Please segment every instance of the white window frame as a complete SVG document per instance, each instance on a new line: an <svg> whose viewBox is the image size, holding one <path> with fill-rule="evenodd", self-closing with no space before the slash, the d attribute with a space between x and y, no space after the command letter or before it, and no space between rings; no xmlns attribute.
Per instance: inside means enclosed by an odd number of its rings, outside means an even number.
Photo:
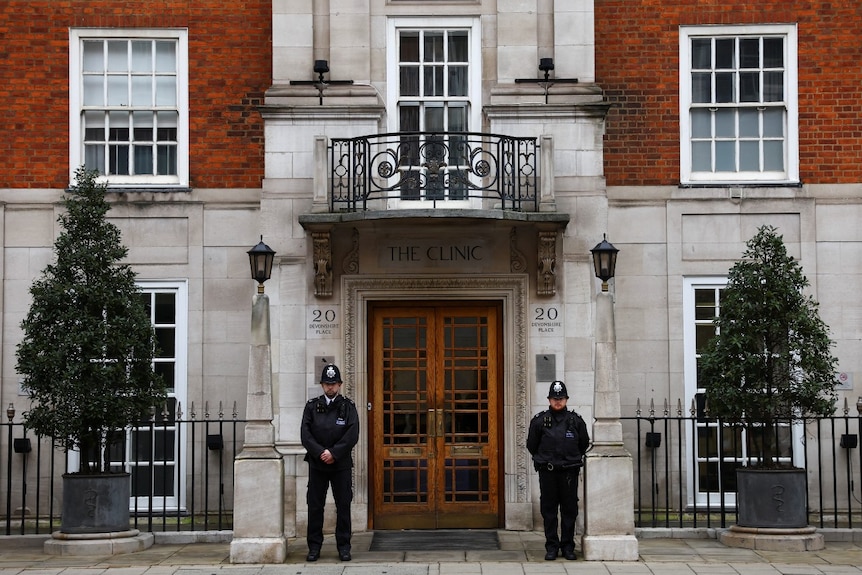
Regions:
<svg viewBox="0 0 862 575"><path fill-rule="evenodd" d="M766 25L701 26L681 26L679 32L680 128L680 177L682 185L699 184L767 184L786 185L799 183L799 151L797 33L796 24L770 24ZM735 37L764 35L781 36L785 39L784 89L786 110L784 153L784 171L744 172L695 172L692 165L691 126L690 114L692 102L691 69L691 39L698 37Z"/></svg>
<svg viewBox="0 0 862 575"><path fill-rule="evenodd" d="M479 18L469 17L427 18L394 17L387 20L387 50L386 54L387 76L387 131L391 133L400 131L398 110L399 98L399 83L398 34L405 29L438 30L464 29L468 31L469 39L468 101L470 102L468 118L469 132L480 132L482 118L481 109L482 99L481 84L482 72L481 31ZM387 209L412 209L428 207L433 200L403 200L399 198L388 198ZM477 209L482 207L482 198L470 198L465 200L436 200L438 207L442 203L447 208L470 208Z"/></svg>
<svg viewBox="0 0 862 575"><path fill-rule="evenodd" d="M683 340L684 362L684 394L686 407L694 404L696 394L703 391L697 384L697 365L695 291L699 289L722 289L727 286L728 278L724 276L683 277ZM687 464L687 505L697 504L700 509L708 505L716 507L720 504L720 492L699 491L699 473L698 468L699 458L696 449L698 441L693 429L694 425L685 425L685 456ZM804 426L798 423L791 426L791 441L793 445L792 465L799 467L804 466ZM732 507L736 505L736 492L725 492L725 505ZM744 444L745 433L743 430L743 458L746 454Z"/></svg>
<svg viewBox="0 0 862 575"><path fill-rule="evenodd" d="M189 114L188 91L188 33L186 29L71 28L70 28L69 51L69 117L70 137L69 141L70 181L75 184L75 171L84 164L84 152L82 122L83 101L82 82L82 41L86 39L169 39L177 41L177 100L176 109L178 113L177 138L177 174L160 176L148 175L138 175L101 177L100 181L106 182L111 188L172 187L189 187Z"/></svg>
<svg viewBox="0 0 862 575"><path fill-rule="evenodd" d="M153 281L141 280L136 282L137 287L146 293L173 293L175 297L174 348L174 389L168 392L168 397L175 399L177 406L182 408L185 416L188 412L188 293L187 281ZM152 510L185 510L186 479L186 448L188 444L187 434L190 429L186 426L174 426L174 475L173 496L152 496ZM150 505L150 497L133 497L130 502L130 509L146 510ZM130 434L127 433L127 452L131 454ZM159 358L153 358L157 363Z"/></svg>

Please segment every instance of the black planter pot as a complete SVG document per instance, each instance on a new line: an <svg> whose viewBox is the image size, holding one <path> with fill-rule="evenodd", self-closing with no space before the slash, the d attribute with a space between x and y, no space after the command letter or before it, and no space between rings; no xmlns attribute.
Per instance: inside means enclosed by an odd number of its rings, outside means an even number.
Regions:
<svg viewBox="0 0 862 575"><path fill-rule="evenodd" d="M70 534L103 533L129 531L130 474L126 473L97 475L63 474L62 514L60 532Z"/></svg>
<svg viewBox="0 0 862 575"><path fill-rule="evenodd" d="M760 469L742 468L737 470L737 525L750 528L800 528L808 525L806 476L804 469Z"/></svg>

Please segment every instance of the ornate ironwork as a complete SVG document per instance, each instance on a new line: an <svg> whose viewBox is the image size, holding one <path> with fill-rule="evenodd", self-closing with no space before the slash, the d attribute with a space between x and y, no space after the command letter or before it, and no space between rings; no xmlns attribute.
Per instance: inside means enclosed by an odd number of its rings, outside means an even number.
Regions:
<svg viewBox="0 0 862 575"><path fill-rule="evenodd" d="M427 203L427 207L449 207L454 202L478 198L488 201L487 207L521 211L538 211L538 144L536 138L522 138L486 133L460 132L398 132L350 138L332 138L329 145L330 163L330 211L361 211L371 209L386 209L388 200L413 201Z"/></svg>

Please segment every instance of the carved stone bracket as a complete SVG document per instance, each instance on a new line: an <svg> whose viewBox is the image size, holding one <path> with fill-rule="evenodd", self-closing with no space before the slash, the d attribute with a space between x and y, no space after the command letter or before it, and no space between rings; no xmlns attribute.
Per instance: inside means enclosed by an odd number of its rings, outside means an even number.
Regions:
<svg viewBox="0 0 862 575"><path fill-rule="evenodd" d="M317 297L329 297L333 295L333 281L332 264L331 241L331 235L329 231L323 232L312 232L313 244L314 288L314 295Z"/></svg>
<svg viewBox="0 0 862 575"><path fill-rule="evenodd" d="M538 263L537 294L541 296L553 296L556 292L556 254L557 232L553 231L540 231L538 238Z"/></svg>

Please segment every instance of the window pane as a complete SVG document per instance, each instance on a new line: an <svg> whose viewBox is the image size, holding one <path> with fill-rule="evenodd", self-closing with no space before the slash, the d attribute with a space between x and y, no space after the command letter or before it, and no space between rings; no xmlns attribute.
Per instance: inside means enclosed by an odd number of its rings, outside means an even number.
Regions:
<svg viewBox="0 0 862 575"><path fill-rule="evenodd" d="M104 112L98 111L88 111L83 113L84 125L84 139L90 141L105 141L105 116Z"/></svg>
<svg viewBox="0 0 862 575"><path fill-rule="evenodd" d="M764 87L763 102L779 102L784 100L784 93L783 86L784 76L783 72L777 71L763 72L764 82Z"/></svg>
<svg viewBox="0 0 862 575"><path fill-rule="evenodd" d="M104 76L83 76L83 106L104 106Z"/></svg>
<svg viewBox="0 0 862 575"><path fill-rule="evenodd" d="M760 102L760 74L757 72L747 72L745 73L740 73L740 102Z"/></svg>
<svg viewBox="0 0 862 575"><path fill-rule="evenodd" d="M734 75L733 73L716 73L716 91L715 102L720 103L730 103L735 102Z"/></svg>
<svg viewBox="0 0 862 575"><path fill-rule="evenodd" d="M128 72L128 42L124 40L120 41L108 41L107 45L108 67L107 65L108 72Z"/></svg>
<svg viewBox="0 0 862 575"><path fill-rule="evenodd" d="M400 36L399 62L419 62L419 37L418 32L402 32Z"/></svg>
<svg viewBox="0 0 862 575"><path fill-rule="evenodd" d="M736 122L736 112L732 109L720 109L715 112L715 135L719 138L731 138L736 137L735 120Z"/></svg>
<svg viewBox="0 0 862 575"><path fill-rule="evenodd" d="M759 137L759 114L757 110L749 108L741 108L738 113L739 115L739 136L743 138L755 138Z"/></svg>
<svg viewBox="0 0 862 575"><path fill-rule="evenodd" d="M156 139L159 141L177 141L177 136L178 116L177 112L160 111L156 113L157 123L157 135Z"/></svg>
<svg viewBox="0 0 862 575"><path fill-rule="evenodd" d="M401 131L410 132L419 131L419 110L418 106L402 106L399 111L399 123Z"/></svg>
<svg viewBox="0 0 862 575"><path fill-rule="evenodd" d="M156 78L156 106L176 106L177 102L176 91L176 76L160 76Z"/></svg>
<svg viewBox="0 0 862 575"><path fill-rule="evenodd" d="M128 80L128 76L123 75L121 76L107 76L107 106L129 106Z"/></svg>
<svg viewBox="0 0 862 575"><path fill-rule="evenodd" d="M696 342L696 350L698 354L704 351L708 342L712 340L715 336L715 327L711 324L703 324L695 326Z"/></svg>
<svg viewBox="0 0 862 575"><path fill-rule="evenodd" d="M424 129L427 131L442 131L445 129L443 121L444 116L443 113L443 108L439 106L435 107L427 106L425 113L425 125Z"/></svg>
<svg viewBox="0 0 862 575"><path fill-rule="evenodd" d="M133 147L134 173L140 175L151 175L153 172L153 149L151 145L137 145Z"/></svg>
<svg viewBox="0 0 862 575"><path fill-rule="evenodd" d="M151 46L151 42L147 41L131 41L132 57L132 71L139 73L151 73L153 68Z"/></svg>
<svg viewBox="0 0 862 575"><path fill-rule="evenodd" d="M711 69L712 65L711 61L712 43L711 39L695 38L697 39L692 39L692 69Z"/></svg>
<svg viewBox="0 0 862 575"><path fill-rule="evenodd" d="M784 47L783 49L784 43L783 38L763 38L763 68L782 68L784 65Z"/></svg>
<svg viewBox="0 0 862 575"><path fill-rule="evenodd" d="M177 150L176 146L169 146L159 145L157 148L157 157L158 175L177 175Z"/></svg>
<svg viewBox="0 0 862 575"><path fill-rule="evenodd" d="M423 96L443 96L443 66L426 66L424 70L424 89Z"/></svg>
<svg viewBox="0 0 862 575"><path fill-rule="evenodd" d="M466 31L457 31L449 33L449 45L448 62L468 62L468 48L467 35Z"/></svg>
<svg viewBox="0 0 862 575"><path fill-rule="evenodd" d="M84 41L82 48L82 63L84 72L104 72L104 56L103 51L104 43L101 41Z"/></svg>
<svg viewBox="0 0 862 575"><path fill-rule="evenodd" d="M711 146L710 142L692 142L692 168L694 171L707 172L712 171L711 162Z"/></svg>
<svg viewBox="0 0 862 575"><path fill-rule="evenodd" d="M731 69L735 68L734 48L735 42L733 38L725 38L723 39L716 39L715 46L716 56L715 69Z"/></svg>
<svg viewBox="0 0 862 575"><path fill-rule="evenodd" d="M128 159L129 157L129 145L124 145L120 146L116 145L111 145L109 148L109 174L118 175L129 175Z"/></svg>
<svg viewBox="0 0 862 575"><path fill-rule="evenodd" d="M419 66L405 66L400 68L400 89L399 94L402 96L419 96Z"/></svg>
<svg viewBox="0 0 862 575"><path fill-rule="evenodd" d="M146 112L140 111L138 112L133 112L132 117L134 129L133 132L133 138L135 142L153 142L153 116L151 112Z"/></svg>
<svg viewBox="0 0 862 575"><path fill-rule="evenodd" d="M779 108L769 108L762 113L763 121L763 137L784 137L784 110Z"/></svg>
<svg viewBox="0 0 862 575"><path fill-rule="evenodd" d="M715 142L716 157L715 160L715 170L718 172L736 171L735 153L735 142L722 142Z"/></svg>
<svg viewBox="0 0 862 575"><path fill-rule="evenodd" d="M712 77L710 73L692 73L692 101L695 103L708 103L712 102L712 86L711 81Z"/></svg>
<svg viewBox="0 0 862 575"><path fill-rule="evenodd" d="M700 108L692 110L691 115L691 123L692 137L697 138L708 138L712 136L711 123L711 113L705 109Z"/></svg>
<svg viewBox="0 0 862 575"><path fill-rule="evenodd" d="M426 32L424 36L424 62L444 62L443 39L443 32Z"/></svg>
<svg viewBox="0 0 862 575"><path fill-rule="evenodd" d="M740 171L759 171L759 150L760 146L758 141L742 141L740 144Z"/></svg>
<svg viewBox="0 0 862 575"><path fill-rule="evenodd" d="M449 96L468 96L467 71L467 66L449 66Z"/></svg>
<svg viewBox="0 0 862 575"><path fill-rule="evenodd" d="M132 106L152 106L152 82L150 76L132 76L131 80L132 84Z"/></svg>
<svg viewBox="0 0 862 575"><path fill-rule="evenodd" d="M85 168L89 170L97 170L100 174L105 174L105 150L103 145L86 145L85 148L85 161L84 159Z"/></svg>
<svg viewBox="0 0 862 575"><path fill-rule="evenodd" d="M783 171L785 168L783 158L783 141L766 141L763 143L764 153L764 169L768 171Z"/></svg>
<svg viewBox="0 0 862 575"><path fill-rule="evenodd" d="M109 140L114 141L129 141L129 112L109 112Z"/></svg>
<svg viewBox="0 0 862 575"><path fill-rule="evenodd" d="M448 131L468 131L467 118L467 110L466 106L450 106L448 116Z"/></svg>
<svg viewBox="0 0 862 575"><path fill-rule="evenodd" d="M759 47L760 42L759 38L745 38L740 40L739 46L740 48L740 68L760 68L760 45Z"/></svg>
<svg viewBox="0 0 862 575"><path fill-rule="evenodd" d="M177 71L176 64L176 42L172 41L156 41L155 46L156 50L155 67L156 72L165 73L174 73Z"/></svg>

